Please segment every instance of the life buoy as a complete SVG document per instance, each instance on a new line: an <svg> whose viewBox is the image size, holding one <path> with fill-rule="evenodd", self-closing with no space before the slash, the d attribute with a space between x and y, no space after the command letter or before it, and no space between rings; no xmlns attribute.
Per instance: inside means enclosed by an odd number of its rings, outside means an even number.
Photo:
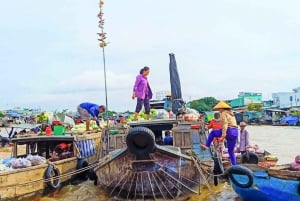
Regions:
<svg viewBox="0 0 300 201"><path fill-rule="evenodd" d="M60 172L58 168L53 165L49 165L46 170L45 174L44 178L45 177L46 182L47 186L51 188L56 189L60 187L60 180L59 175L60 177Z"/></svg>
<svg viewBox="0 0 300 201"><path fill-rule="evenodd" d="M227 174L229 177L232 183L241 188L248 188L252 186L254 181L253 172L249 169L245 167L239 165L236 165L232 166L227 170ZM248 182L246 183L239 183L236 179L234 175L244 175L248 177Z"/></svg>
<svg viewBox="0 0 300 201"><path fill-rule="evenodd" d="M88 165L89 165L87 161L83 159L78 159L77 163L76 170L80 170L80 169L88 167ZM82 180L86 180L88 179L88 175L89 171L88 169L86 170L81 172L76 175L77 178Z"/></svg>
<svg viewBox="0 0 300 201"><path fill-rule="evenodd" d="M248 152L244 153L241 157L241 163L256 164L258 164L259 160L259 159L258 155L252 152Z"/></svg>
<svg viewBox="0 0 300 201"><path fill-rule="evenodd" d="M127 135L126 137L126 141L128 149L131 153L136 155L139 156L145 156L152 152L154 150L155 146L155 136L153 132L149 129L145 127L134 127L129 130Z"/></svg>

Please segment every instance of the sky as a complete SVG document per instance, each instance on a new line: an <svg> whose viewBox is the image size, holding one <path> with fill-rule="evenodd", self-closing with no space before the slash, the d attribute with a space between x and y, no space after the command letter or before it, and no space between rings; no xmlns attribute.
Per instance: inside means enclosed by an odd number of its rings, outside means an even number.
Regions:
<svg viewBox="0 0 300 201"><path fill-rule="evenodd" d="M299 86L300 64L300 1L294 0L235 0L217 1L191 0L187 1L171 0L154 0L150 1L132 0L106 0L103 10L105 21L104 30L107 34L108 45L105 49L109 109L117 111L134 110L135 101L131 99L132 89L135 78L141 68L147 65L152 69L148 79L154 93L161 91L170 91L170 85L168 68L170 52L175 54L181 81L183 98L187 101L208 96L226 100L235 98L240 91L261 92L264 99L271 99L273 92L289 91ZM76 110L77 105L83 102L105 103L104 81L102 49L98 45L98 23L99 1L93 0L86 1L78 0L56 0L46 1L34 0L10 1L0 0L0 74L1 78L0 97L0 109L19 107L41 108L45 110L60 110L65 109Z"/></svg>

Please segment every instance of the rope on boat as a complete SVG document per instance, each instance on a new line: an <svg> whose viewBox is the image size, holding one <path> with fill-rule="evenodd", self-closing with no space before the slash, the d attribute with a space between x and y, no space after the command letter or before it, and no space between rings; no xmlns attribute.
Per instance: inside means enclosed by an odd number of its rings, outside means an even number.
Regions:
<svg viewBox="0 0 300 201"><path fill-rule="evenodd" d="M97 167L98 163L94 163L96 164L93 164L83 168L69 172L65 174L63 174L59 176L52 177L48 179L40 179L24 183L19 184L15 184L4 186L0 186L0 188L13 188L19 186L24 186L29 185L35 183L42 182L40 181L46 182L57 179L59 179L72 176L77 174L88 170L93 168Z"/></svg>
<svg viewBox="0 0 300 201"><path fill-rule="evenodd" d="M203 172L207 173L207 171L203 170L205 169L201 167L201 163L200 159L199 159L194 151L192 151L188 154L190 154L193 161L198 171L203 182L207 187L210 192L212 192L211 186L210 185L206 177L205 178L205 174Z"/></svg>

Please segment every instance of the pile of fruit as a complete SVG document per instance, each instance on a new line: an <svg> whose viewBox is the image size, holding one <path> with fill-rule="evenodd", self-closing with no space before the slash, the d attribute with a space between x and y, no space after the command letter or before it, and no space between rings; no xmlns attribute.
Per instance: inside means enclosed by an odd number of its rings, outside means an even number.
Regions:
<svg viewBox="0 0 300 201"><path fill-rule="evenodd" d="M81 124L77 124L70 130L73 132L82 132L86 131L86 123L79 123ZM92 120L90 122L89 129L91 130L95 130L99 129L98 125L97 125L96 121Z"/></svg>
<svg viewBox="0 0 300 201"><path fill-rule="evenodd" d="M157 110L155 109L150 109L150 119L155 119L159 114ZM144 108L139 114L138 116L138 120L146 120L146 116ZM132 115L128 118L126 120L127 124L129 122L134 121L134 114Z"/></svg>

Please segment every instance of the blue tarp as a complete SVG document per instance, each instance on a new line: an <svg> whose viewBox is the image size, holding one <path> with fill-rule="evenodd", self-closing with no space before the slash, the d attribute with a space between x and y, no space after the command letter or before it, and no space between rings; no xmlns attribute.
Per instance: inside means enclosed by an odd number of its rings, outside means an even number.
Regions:
<svg viewBox="0 0 300 201"><path fill-rule="evenodd" d="M79 158L86 158L91 156L95 154L96 152L94 144L94 141L90 139L88 140L84 140L76 142L75 142L80 151L80 156L77 157Z"/></svg>
<svg viewBox="0 0 300 201"><path fill-rule="evenodd" d="M286 116L288 117L284 117L280 119L280 123L288 123L288 125L296 125L298 123L299 119L299 117L291 116Z"/></svg>

